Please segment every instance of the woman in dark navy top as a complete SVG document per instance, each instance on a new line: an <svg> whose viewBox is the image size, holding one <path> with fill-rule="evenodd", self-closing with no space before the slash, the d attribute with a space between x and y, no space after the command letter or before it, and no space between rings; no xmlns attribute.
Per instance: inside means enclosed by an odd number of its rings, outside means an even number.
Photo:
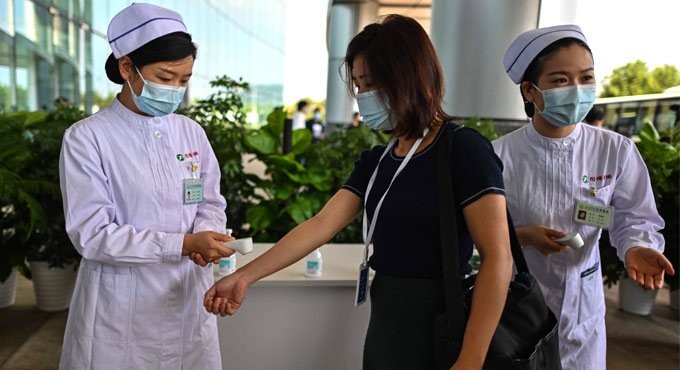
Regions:
<svg viewBox="0 0 680 370"><path fill-rule="evenodd" d="M434 367L432 335L433 317L444 310L444 300L436 171L437 146L447 144L449 149L454 196L458 222L461 262L470 260L474 241L483 262L480 269L461 351L453 369L480 369L504 306L512 269L501 164L488 141L475 131L450 123L452 118L443 111L443 78L438 58L426 33L416 21L408 17L390 15L380 22L369 25L350 41L345 59L348 88L355 96L365 124L374 129L390 132L393 138L388 146L378 146L362 153L345 185L334 195L320 212L291 231L262 256L216 283L205 295L205 309L216 314L231 315L241 306L250 284L299 260L328 241L359 214L364 214L366 244L373 243L373 253L368 263L376 272L370 288L371 316L364 346L364 369L430 369ZM470 272L466 261L461 268L461 272Z"/></svg>

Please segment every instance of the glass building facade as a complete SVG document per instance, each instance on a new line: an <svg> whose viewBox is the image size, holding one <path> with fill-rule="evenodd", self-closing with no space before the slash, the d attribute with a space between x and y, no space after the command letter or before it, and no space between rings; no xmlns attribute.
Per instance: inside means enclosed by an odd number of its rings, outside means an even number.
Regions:
<svg viewBox="0 0 680 370"><path fill-rule="evenodd" d="M106 76L104 65L110 51L106 35L109 20L119 11L134 1L116 0L0 0L0 111L51 109L56 98L65 98L91 113L110 101L122 86L111 83ZM251 93L246 96L246 104L264 116L272 107L283 103L285 25L287 0L232 0L228 1L192 0L158 0L149 2L175 10L183 16L186 25L198 47L198 55L189 89L189 99L205 98L212 92L209 83L215 77L225 75L235 79L241 78L251 84Z"/></svg>

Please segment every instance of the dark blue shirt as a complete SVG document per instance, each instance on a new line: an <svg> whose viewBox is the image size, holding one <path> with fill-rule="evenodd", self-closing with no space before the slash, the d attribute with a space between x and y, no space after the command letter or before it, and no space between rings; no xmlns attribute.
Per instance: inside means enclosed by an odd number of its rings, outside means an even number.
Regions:
<svg viewBox="0 0 680 370"><path fill-rule="evenodd" d="M444 141L448 141L450 156L451 172L459 237L461 273L471 272L468 262L472 255L473 245L462 212L463 208L488 193L504 194L501 162L495 154L489 141L473 129L463 127L448 122L440 131L434 141L423 150L415 154L395 180L381 207L373 238L374 251L368 263L375 271L392 276L418 278L437 278L442 276L441 250L436 165L438 149ZM359 196L363 200L369 180L386 146L378 146L363 152L356 162L353 171L343 187ZM375 182L369 195L366 207L368 218L372 220L375 208L404 157L396 156L393 148L381 162Z"/></svg>

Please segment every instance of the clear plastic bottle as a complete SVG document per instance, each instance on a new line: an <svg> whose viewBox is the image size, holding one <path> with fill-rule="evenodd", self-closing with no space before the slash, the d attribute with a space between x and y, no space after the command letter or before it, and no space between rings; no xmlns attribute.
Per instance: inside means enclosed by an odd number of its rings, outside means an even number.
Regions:
<svg viewBox="0 0 680 370"><path fill-rule="evenodd" d="M229 257L220 258L218 266L218 273L225 276L235 272L236 268L236 252ZM230 236L233 230L231 229L226 229L226 234Z"/></svg>
<svg viewBox="0 0 680 370"><path fill-rule="evenodd" d="M316 278L321 277L322 273L323 263L322 256L318 248L311 253L307 256L306 260L306 264L305 275L308 277L312 277Z"/></svg>

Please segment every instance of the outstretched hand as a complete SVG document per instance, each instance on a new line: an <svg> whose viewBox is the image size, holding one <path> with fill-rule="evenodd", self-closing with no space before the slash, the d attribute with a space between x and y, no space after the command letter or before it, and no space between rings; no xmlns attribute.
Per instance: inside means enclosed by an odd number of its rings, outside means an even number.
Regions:
<svg viewBox="0 0 680 370"><path fill-rule="evenodd" d="M245 278L236 275L236 273L223 278L214 284L204 295L204 306L207 311L214 314L223 316L228 315L233 315L240 307L244 299L250 284Z"/></svg>
<svg viewBox="0 0 680 370"><path fill-rule="evenodd" d="M664 282L664 273L671 275L676 274L670 262L663 254L652 248L639 247L635 247L628 250L625 257L625 262L627 272L630 279L645 289L662 289Z"/></svg>
<svg viewBox="0 0 680 370"><path fill-rule="evenodd" d="M546 256L554 253L567 251L571 248L564 244L554 241L554 239L562 237L566 235L564 232L537 225L530 225L516 228L517 233L522 245L530 245L537 249L541 253Z"/></svg>

